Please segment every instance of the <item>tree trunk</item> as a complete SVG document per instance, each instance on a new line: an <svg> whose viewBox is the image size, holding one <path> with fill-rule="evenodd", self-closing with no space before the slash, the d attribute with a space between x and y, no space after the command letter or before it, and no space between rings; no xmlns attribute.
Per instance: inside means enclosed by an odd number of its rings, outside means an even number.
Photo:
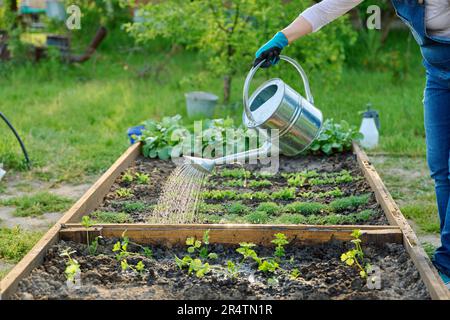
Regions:
<svg viewBox="0 0 450 320"><path fill-rule="evenodd" d="M228 75L224 76L223 89L224 98L223 96L224 102L224 104L228 104L230 100L231 87L232 77Z"/></svg>

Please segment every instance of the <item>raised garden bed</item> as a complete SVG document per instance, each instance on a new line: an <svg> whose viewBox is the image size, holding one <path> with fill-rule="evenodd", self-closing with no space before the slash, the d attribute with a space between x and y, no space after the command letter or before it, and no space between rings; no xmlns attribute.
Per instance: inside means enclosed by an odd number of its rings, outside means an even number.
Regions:
<svg viewBox="0 0 450 320"><path fill-rule="evenodd" d="M365 179L354 154L350 152L327 157L319 156L301 156L294 158L281 157L279 173L273 174L261 172L260 167L253 165L219 167L206 182L202 196L197 223L311 224L325 225L354 224L384 225L388 223L381 207L377 202L369 184ZM90 216L99 223L144 223L148 220L161 192L162 187L175 166L172 162L145 158L140 156L131 167L117 178L104 200Z"/></svg>
<svg viewBox="0 0 450 320"><path fill-rule="evenodd" d="M64 231L62 237L65 241L61 241L47 251L45 262L19 283L14 299L306 299L429 299L430 295L416 268L401 243L401 233L394 229L387 230L383 233L366 235L364 245L365 260L379 267L380 289L369 289L366 285L366 280L360 277L358 269L341 262L340 254L354 247L351 242L333 241L306 244L308 239L298 239L299 231L293 237L291 229L284 246L281 257L274 258L274 248L268 246L226 243L221 242L235 242L223 237L233 231L220 232L216 229L211 230L205 246L204 237L192 238L189 246L180 244L179 238L166 237L165 244L156 244L148 238L139 238L137 232L130 232L130 237L127 241L127 258L117 258L121 251L115 251L115 243L124 244L124 238L104 238L93 254L85 244L72 241L84 239L86 231L79 228ZM60 254L68 248L73 251L71 258L77 261L81 271L79 288L73 289L66 285L67 277L65 273L68 259ZM189 272L191 259L201 256L203 248L207 249L200 263ZM252 238L260 241L273 230L267 229L263 232L253 229L258 235ZM188 253L186 248L193 247L196 240L202 241L193 252ZM90 230L91 237L103 230ZM184 233L198 234L192 230L180 230ZM257 257L244 251L251 250ZM191 257L183 265L186 256ZM147 235L153 231L148 228ZM121 265L125 259L126 267Z"/></svg>
<svg viewBox="0 0 450 320"><path fill-rule="evenodd" d="M274 289L263 284L250 292L232 286L224 293L231 296L241 294L258 297L311 298L382 298L399 299L416 298L449 299L450 295L419 243L416 236L401 213L365 154L355 144L354 149L356 164L351 155L344 155L345 159L322 161L323 168L306 167L299 161L302 167L291 166L291 171L316 170L318 174L337 173L347 169L354 179L338 186L345 196L365 196L355 209L340 211L344 215L370 209L379 212L379 220L368 220L358 225L292 225L274 225L279 215L270 215L269 225L204 224L190 225L151 225L132 222L145 221L144 215L123 216L125 224L100 224L87 229L79 223L84 215L95 217L94 213L115 199L110 197L122 182L124 172L134 166L140 154L140 145L134 144L116 162L86 193L35 246L30 252L0 283L1 299L24 298L21 294L26 292L36 298L50 297L54 292L50 291L38 293L33 291L33 281L46 278L46 272L60 274L62 267L52 268L52 264L58 265L55 250L62 245L62 241L85 242L87 230L92 240L99 235L103 235L105 248L122 235L124 231L133 242L151 247L157 253L154 269L168 271L154 276L154 283L148 280L126 280L126 284L130 289L140 287L146 281L147 294L141 290L142 298L170 298L174 291L170 287L170 276L182 272L172 268L164 260L166 249L174 251L181 250L177 246L182 246L188 236L201 238L206 229L211 229L211 246L223 245L224 252L229 249L229 259L234 257L232 251L239 242L252 242L260 246L268 246L275 233L283 232L290 241L289 253L297 257L299 266L303 266L302 279L315 278L316 291L287 280L294 287L293 292ZM342 265L338 255L347 247L354 229L362 230L367 257L378 263L381 258L393 262L380 267L385 268L387 291L367 292L352 280L341 280L334 282L335 269L342 271L343 277L353 277L355 270ZM319 202L328 208L320 216L334 214L329 208L337 208L333 202L337 196L329 194L319 199L304 197L300 194L318 186L305 184L296 188L296 199L276 199L279 206L288 206L293 200L304 203ZM186 288L214 289L220 279L190 279L183 272L179 278L185 289L178 292L183 295L192 291ZM135 192L145 199L156 198L159 188L164 180L164 175L160 177L150 170L149 186L134 186L143 193ZM108 273L115 277L121 269L115 265L104 269L106 279L95 281L95 277L85 279L92 289L101 293L103 286L113 290L115 284L108 282L118 278L109 278ZM76 254L88 274L96 273L92 270L99 262L97 257L83 257L81 244L72 244L78 250ZM159 171L167 171L166 176L172 169L170 162L152 161L160 166ZM166 290L155 296L150 287L155 284L165 286ZM413 282L401 277L395 280L393 275L398 272L405 272ZM242 204L252 208L261 204L242 199ZM284 183L281 176L272 180L272 187ZM307 262L313 264L318 272L304 270ZM237 281L243 285L249 278L244 272ZM330 280L334 285L335 291L323 288ZM111 254L107 254L105 262L112 259ZM217 176L210 181L228 178ZM260 247L261 254L270 249ZM114 218L120 210L111 211ZM122 298L131 298L122 291ZM55 285L62 279L55 277ZM421 280L415 278L419 272ZM424 284L428 292L422 291ZM156 284L158 278L163 282ZM108 296L98 294L99 298ZM350 167L341 168L350 163ZM136 266L136 261L129 261ZM217 188L211 184L210 189ZM345 183L352 187L344 187Z"/></svg>

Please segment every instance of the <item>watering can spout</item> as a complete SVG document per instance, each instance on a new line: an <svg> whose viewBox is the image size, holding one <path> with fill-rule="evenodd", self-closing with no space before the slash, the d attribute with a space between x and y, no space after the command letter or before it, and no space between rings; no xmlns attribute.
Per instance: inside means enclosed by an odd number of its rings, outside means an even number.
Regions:
<svg viewBox="0 0 450 320"><path fill-rule="evenodd" d="M267 156L267 152L273 147L271 142L265 142L260 148L246 151L239 153L226 156L214 159L208 159L197 157L184 156L185 162L187 164L189 164L196 169L205 173L210 174L214 169L216 165L226 164L230 164L244 161L252 159L259 159Z"/></svg>
<svg viewBox="0 0 450 320"><path fill-rule="evenodd" d="M197 170L205 173L208 174L212 173L215 167L215 163L213 159L208 159L197 157L184 156L186 165L187 164L191 164L190 165Z"/></svg>

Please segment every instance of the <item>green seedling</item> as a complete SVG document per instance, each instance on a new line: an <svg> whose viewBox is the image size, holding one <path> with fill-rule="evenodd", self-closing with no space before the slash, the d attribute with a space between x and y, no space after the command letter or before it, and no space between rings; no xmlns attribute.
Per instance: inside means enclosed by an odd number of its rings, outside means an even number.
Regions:
<svg viewBox="0 0 450 320"><path fill-rule="evenodd" d="M264 224L268 222L269 221L269 217L267 213L263 211L254 211L244 216L244 219L248 222L254 224Z"/></svg>
<svg viewBox="0 0 450 320"><path fill-rule="evenodd" d="M280 267L278 263L275 260L271 258L264 260L260 263L259 262L258 270L263 272L266 273L273 273Z"/></svg>
<svg viewBox="0 0 450 320"><path fill-rule="evenodd" d="M78 273L80 273L80 266L76 259L72 259L71 255L77 252L75 250L71 251L70 248L66 248L60 255L61 257L65 257L67 258L66 267L64 273L66 277L67 280L73 283L75 283L75 278Z"/></svg>
<svg viewBox="0 0 450 320"><path fill-rule="evenodd" d="M121 204L122 206L122 210L126 212L126 213L141 212L145 211L148 207L144 202L138 201L135 202L131 201L126 201Z"/></svg>
<svg viewBox="0 0 450 320"><path fill-rule="evenodd" d="M265 180L251 180L248 182L248 186L251 188L261 188L268 187L272 186L272 182L268 181L270 180L263 179Z"/></svg>
<svg viewBox="0 0 450 320"><path fill-rule="evenodd" d="M233 200L237 198L237 194L236 191L232 190L211 190L209 191L205 191L201 193L202 198L206 199L219 200L225 200L223 199Z"/></svg>
<svg viewBox="0 0 450 320"><path fill-rule="evenodd" d="M148 184L150 180L150 176L148 174L136 172L135 177L137 181L137 183L143 185Z"/></svg>
<svg viewBox="0 0 450 320"><path fill-rule="evenodd" d="M123 272L129 269L133 271L138 274L142 275L145 270L145 266L141 259L135 266L129 264L127 259L131 256L138 256L138 254L133 252L128 252L128 246L130 243L129 238L125 236L125 231L122 235L122 240L117 241L114 245L112 250L115 254L116 261L120 261L120 265ZM142 248L146 257L151 258L153 252L149 248L141 246L137 244L133 243L133 244L138 246Z"/></svg>
<svg viewBox="0 0 450 320"><path fill-rule="evenodd" d="M275 175L275 173L265 171L261 171L259 172L255 172L254 175L257 179L258 178L264 179L273 178Z"/></svg>
<svg viewBox="0 0 450 320"><path fill-rule="evenodd" d="M290 178L289 177L287 181L289 186L298 187L302 187L306 183L307 177L306 177L302 175L297 175L295 176Z"/></svg>
<svg viewBox="0 0 450 320"><path fill-rule="evenodd" d="M370 194L363 194L365 195L356 196L352 196L339 199L332 201L329 205L334 212L341 212L350 209L355 209L359 207L360 206L367 204L370 196Z"/></svg>
<svg viewBox="0 0 450 320"><path fill-rule="evenodd" d="M238 194L238 198L242 200L254 200L265 201L270 199L270 194L266 192L262 191L257 191L259 192L247 192Z"/></svg>
<svg viewBox="0 0 450 320"><path fill-rule="evenodd" d="M224 169L220 172L220 176L226 178L245 179L247 179L251 177L251 172L241 168L239 169Z"/></svg>
<svg viewBox="0 0 450 320"><path fill-rule="evenodd" d="M296 195L296 190L293 186L292 188L284 188L278 191L272 193L272 199L276 199L289 200L295 199Z"/></svg>
<svg viewBox="0 0 450 320"><path fill-rule="evenodd" d="M324 204L316 202L294 202L284 206L283 211L289 213L299 213L305 215L319 214L328 210L328 206Z"/></svg>
<svg viewBox="0 0 450 320"><path fill-rule="evenodd" d="M244 187L245 185L244 181L243 180L239 180L233 179L234 180L225 181L221 184L224 186L229 187Z"/></svg>
<svg viewBox="0 0 450 320"><path fill-rule="evenodd" d="M90 244L89 233L89 228L93 226L94 224L94 223L88 215L82 217L81 225L86 229L86 243L89 247Z"/></svg>
<svg viewBox="0 0 450 320"><path fill-rule="evenodd" d="M99 236L98 235L88 246L88 250L90 255L95 255L97 252L99 243L99 239L103 237Z"/></svg>
<svg viewBox="0 0 450 320"><path fill-rule="evenodd" d="M116 190L116 195L120 198L127 198L133 196L133 193L131 189L127 188L120 188Z"/></svg>
<svg viewBox="0 0 450 320"><path fill-rule="evenodd" d="M97 223L127 223L132 222L132 220L129 214L124 212L114 212L98 211L94 211L91 215L92 219Z"/></svg>
<svg viewBox="0 0 450 320"><path fill-rule="evenodd" d="M250 208L240 202L235 202L231 204L227 206L226 205L226 210L229 214L238 215L243 215L249 212L250 210Z"/></svg>
<svg viewBox="0 0 450 320"><path fill-rule="evenodd" d="M277 259L277 261L280 261L285 255L285 250L284 246L288 244L289 242L287 239L286 235L285 235L282 233L278 233L274 235L275 239L274 239L270 242L276 245L274 253L275 259Z"/></svg>
<svg viewBox="0 0 450 320"><path fill-rule="evenodd" d="M293 268L295 269L292 269L290 274L290 278L293 280L297 279L300 275L300 272L298 268Z"/></svg>
<svg viewBox="0 0 450 320"><path fill-rule="evenodd" d="M220 204L209 204L201 201L198 208L199 212L210 214L219 213L223 213L225 210L224 206Z"/></svg>
<svg viewBox="0 0 450 320"><path fill-rule="evenodd" d="M357 230L352 231L351 235L354 239L350 241L354 244L354 249L350 250L346 252L341 255L341 261L345 263L346 265L351 266L357 266L361 278L367 278L367 271L370 266L368 263L365 263L364 254L361 244L361 240L360 238L362 234L361 230Z"/></svg>
<svg viewBox="0 0 450 320"><path fill-rule="evenodd" d="M201 258L205 259L209 259L213 260L218 258L217 254L212 252L210 253L208 252L209 238L209 230L205 230L202 241L196 240L195 237L188 237L186 240L187 252L191 254L198 252L199 258L192 258L191 256L187 255L180 259L175 254L175 261L177 265L181 270L187 267L189 276L193 271L199 279L210 272L211 268L209 263L203 263ZM204 246L201 245L203 240L203 243Z"/></svg>
<svg viewBox="0 0 450 320"><path fill-rule="evenodd" d="M227 263L227 276L232 279L238 278L237 277L239 273L239 270L235 263L233 261L229 260L225 263Z"/></svg>
<svg viewBox="0 0 450 320"><path fill-rule="evenodd" d="M261 260L258 256L255 250L251 248L257 247L256 246L256 245L252 243L243 242L238 244L241 246L235 250L237 252L243 256L241 263L245 261L250 258L257 262L259 265L261 261Z"/></svg>
<svg viewBox="0 0 450 320"><path fill-rule="evenodd" d="M130 170L127 170L123 175L121 180L123 181L121 182L129 183L133 182L134 178L133 175Z"/></svg>
<svg viewBox="0 0 450 320"><path fill-rule="evenodd" d="M193 271L194 272L195 272L196 277L201 278L205 275L211 271L211 269L209 263L204 263L199 259L198 258L194 259L189 256L185 256L181 259L180 259L176 256L175 255L175 260L178 267L182 270L186 268L188 269L188 274L191 275Z"/></svg>
<svg viewBox="0 0 450 320"><path fill-rule="evenodd" d="M275 215L280 212L280 206L277 204L273 202L262 202L264 203L260 203L256 209L257 211L261 211L265 212L269 215Z"/></svg>

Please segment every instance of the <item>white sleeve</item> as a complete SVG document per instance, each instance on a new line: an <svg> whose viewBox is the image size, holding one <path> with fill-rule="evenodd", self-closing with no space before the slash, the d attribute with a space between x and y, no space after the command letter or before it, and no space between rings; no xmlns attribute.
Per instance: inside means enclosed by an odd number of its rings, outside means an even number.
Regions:
<svg viewBox="0 0 450 320"><path fill-rule="evenodd" d="M364 0L322 0L322 1L312 6L301 13L301 16L311 23L314 32L318 31L321 28L332 21L343 15L361 3Z"/></svg>

